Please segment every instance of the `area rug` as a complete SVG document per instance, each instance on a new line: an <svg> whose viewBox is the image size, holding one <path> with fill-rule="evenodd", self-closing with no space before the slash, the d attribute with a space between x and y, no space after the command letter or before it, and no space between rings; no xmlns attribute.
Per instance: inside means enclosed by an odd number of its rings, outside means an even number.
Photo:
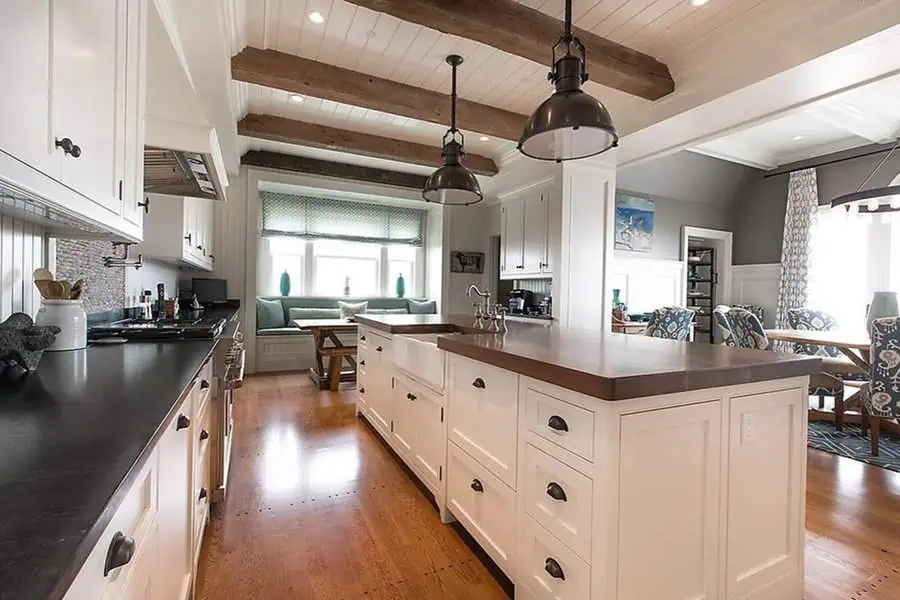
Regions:
<svg viewBox="0 0 900 600"><path fill-rule="evenodd" d="M878 457L871 456L871 438L867 435L863 435L860 427L855 425L844 425L843 431L837 431L832 423L825 421L809 422L808 441L808 447L860 461L894 471L900 472L900 437L882 430L880 437L880 453Z"/></svg>

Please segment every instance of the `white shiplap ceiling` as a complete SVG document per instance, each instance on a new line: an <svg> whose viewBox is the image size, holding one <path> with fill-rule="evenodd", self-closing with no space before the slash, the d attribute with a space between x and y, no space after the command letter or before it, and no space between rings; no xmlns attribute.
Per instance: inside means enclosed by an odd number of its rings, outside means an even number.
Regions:
<svg viewBox="0 0 900 600"><path fill-rule="evenodd" d="M675 93L655 103L589 82L586 89L606 103L623 135L796 64L874 31L872 24L856 25L861 13L890 5L900 7L899 0L711 0L703 7L694 7L689 0L574 0L575 25L654 56L669 66L677 83ZM338 0L233 0L243 6L234 12L240 20L232 32L232 54L247 46L270 48L399 82L446 93L450 82L450 70L443 60L448 53L462 54L466 61L460 68L459 89L462 98L524 114L530 113L551 91L546 78L548 67L503 52L486 45L451 36ZM269 88L234 82L232 102L237 120L250 112L259 112L439 146L444 127L308 97L302 104L291 104L288 94ZM498 159L514 148L511 142L500 140L481 141L476 133L467 133L468 150ZM523 4L561 19L564 7L563 0L518 0ZM777 65L766 66L755 50L777 44L780 49ZM315 11L326 17L323 24L312 23L307 16Z"/></svg>
<svg viewBox="0 0 900 600"><path fill-rule="evenodd" d="M811 104L764 123L700 145L691 149L695 152L763 169L770 169L783 165L873 143L886 143L894 140L900 133L900 76L882 80Z"/></svg>

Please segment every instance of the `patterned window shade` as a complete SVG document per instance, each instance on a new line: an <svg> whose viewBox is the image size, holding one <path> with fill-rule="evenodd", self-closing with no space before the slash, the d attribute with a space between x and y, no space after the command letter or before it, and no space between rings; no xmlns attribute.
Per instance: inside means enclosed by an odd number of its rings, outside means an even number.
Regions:
<svg viewBox="0 0 900 600"><path fill-rule="evenodd" d="M261 192L263 237L288 236L310 239L331 239L361 242L423 246L424 211L417 209L346 201L272 192Z"/></svg>

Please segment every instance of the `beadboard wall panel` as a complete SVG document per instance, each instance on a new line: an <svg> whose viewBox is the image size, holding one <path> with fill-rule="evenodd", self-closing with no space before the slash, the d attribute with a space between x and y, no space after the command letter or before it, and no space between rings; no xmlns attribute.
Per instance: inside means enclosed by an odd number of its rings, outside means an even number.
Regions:
<svg viewBox="0 0 900 600"><path fill-rule="evenodd" d="M40 306L40 294L33 285L32 274L34 269L45 266L44 257L44 230L39 226L4 215L0 215L0 322L14 312L24 312L34 317Z"/></svg>

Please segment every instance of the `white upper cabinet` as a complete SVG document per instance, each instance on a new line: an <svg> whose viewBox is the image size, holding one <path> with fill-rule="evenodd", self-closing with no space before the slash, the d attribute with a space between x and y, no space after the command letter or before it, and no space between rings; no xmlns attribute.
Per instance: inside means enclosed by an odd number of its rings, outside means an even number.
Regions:
<svg viewBox="0 0 900 600"><path fill-rule="evenodd" d="M501 216L501 278L508 279L547 277L552 276L554 260L560 241L560 208L549 188L531 189L502 201Z"/></svg>
<svg viewBox="0 0 900 600"><path fill-rule="evenodd" d="M26 2L0 1L0 17L8 30L0 38L0 50L10 59L0 73L0 87L5 91L0 100L0 110L9 117L0 126L0 177L53 211L67 214L93 233L105 231L117 237L141 238L139 206L143 181L144 86L147 0L37 0Z"/></svg>
<svg viewBox="0 0 900 600"><path fill-rule="evenodd" d="M204 199L153 194L145 194L150 206L144 220L144 242L137 246L137 251L145 256L187 265L202 270L213 271L213 259L211 246L214 209L214 201Z"/></svg>

